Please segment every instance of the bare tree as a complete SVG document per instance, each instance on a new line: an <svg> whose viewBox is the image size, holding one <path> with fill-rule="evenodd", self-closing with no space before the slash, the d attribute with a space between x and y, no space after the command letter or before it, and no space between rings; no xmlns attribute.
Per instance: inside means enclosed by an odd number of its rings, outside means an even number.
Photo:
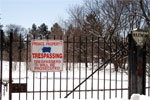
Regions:
<svg viewBox="0 0 150 100"><path fill-rule="evenodd" d="M117 72L118 68L122 68L126 69L125 67L125 63L127 63L127 54L128 50L127 45L128 43L126 39L128 32L136 28L139 29L148 29L149 21L150 20L148 15L149 7L150 2L147 0L106 0L102 1L98 0L84 0L84 2L83 6L74 7L69 10L70 17L72 24L71 22L72 31L66 31L70 33L68 37L70 38L68 39L72 39L72 35L86 37L92 37L87 41L91 42L92 41L97 42L98 37L101 44L102 45L104 44L104 40L105 38L105 53L107 54L101 54L101 58L103 62L104 61L110 59L119 49L120 51L116 56L115 58L111 59L111 63L113 63ZM95 44L94 52L93 56L94 56L95 61L97 61L98 55L97 50L98 46L99 45ZM104 52L104 46L99 46L100 52ZM84 54L85 48L84 44L81 48L82 54ZM92 50L92 46L88 46L88 50ZM79 31L76 33L75 29ZM90 52L92 51L88 51L88 52L91 56ZM69 26L68 30L71 27ZM79 49L77 46L76 49L77 47L79 51ZM93 36L93 41L92 39ZM84 41L86 40L81 40Z"/></svg>
<svg viewBox="0 0 150 100"><path fill-rule="evenodd" d="M24 28L18 25L17 25L9 24L11 25L7 25L6 28L6 34L5 34L6 36L5 40L4 55L6 56L4 56L5 58L3 59L9 60L9 51L10 53L8 46L9 48L10 42L9 43L10 32L14 33L13 34L13 41L12 48L13 46L12 52L13 56L12 56L14 63L15 61L14 69L16 69L16 65L18 61L25 61L26 57L25 59L25 53L27 53L23 51L25 51L25 45L24 41L27 33L27 30Z"/></svg>

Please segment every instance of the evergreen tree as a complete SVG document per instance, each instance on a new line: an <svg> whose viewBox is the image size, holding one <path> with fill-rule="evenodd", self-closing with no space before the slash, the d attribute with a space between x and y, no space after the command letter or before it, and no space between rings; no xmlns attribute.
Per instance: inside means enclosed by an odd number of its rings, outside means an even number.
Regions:
<svg viewBox="0 0 150 100"><path fill-rule="evenodd" d="M33 24L31 29L29 29L29 33L31 38L35 38L38 37L37 27L36 24Z"/></svg>
<svg viewBox="0 0 150 100"><path fill-rule="evenodd" d="M50 32L48 30L48 26L44 23L42 24L38 27L38 33L40 36L40 38L46 38L49 34Z"/></svg>

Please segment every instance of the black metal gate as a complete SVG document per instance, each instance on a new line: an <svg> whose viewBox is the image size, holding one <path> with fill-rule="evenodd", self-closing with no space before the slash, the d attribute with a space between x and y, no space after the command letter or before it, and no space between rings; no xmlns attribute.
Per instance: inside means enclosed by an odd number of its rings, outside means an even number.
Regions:
<svg viewBox="0 0 150 100"><path fill-rule="evenodd" d="M31 38L27 35L25 39L21 34L18 39L14 39L17 38L11 32L7 39L3 37L3 33L1 30L1 57L0 55L1 61L1 85L0 83L1 89L1 100L6 100L3 98L10 98L7 100L47 100L64 98L75 99L86 99L93 98L103 100L117 97L122 98L128 98L128 68L127 64L128 54L127 50L128 48L128 42L125 36L120 35L112 36L108 38L104 37L95 37L81 36L77 37L73 36L60 36L59 39L63 39L65 44L64 53L64 67L62 72L34 72L30 71L30 56L31 50L30 52L31 46L30 48ZM8 90L5 94L9 94L9 95L4 96L4 91L3 89L7 84L9 81L9 93ZM47 39L57 39L55 36L53 37L47 37ZM149 93L149 87L146 93L150 94Z"/></svg>

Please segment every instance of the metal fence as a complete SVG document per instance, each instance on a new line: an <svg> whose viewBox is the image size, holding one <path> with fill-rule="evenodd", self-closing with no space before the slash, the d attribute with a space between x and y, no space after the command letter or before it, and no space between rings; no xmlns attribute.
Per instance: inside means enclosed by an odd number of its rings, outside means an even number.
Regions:
<svg viewBox="0 0 150 100"><path fill-rule="evenodd" d="M122 98L128 98L128 75L127 52L128 44L125 36L122 36L118 34L114 37L105 38L103 37L73 36L61 36L57 39L56 36L50 37L45 38L48 39L54 39L52 40L59 39L64 40L64 57L63 72L34 72L30 71L31 42L31 38L27 35L25 39L20 34L19 39L15 39L15 38L11 32L9 38L4 41L2 31L1 33L1 71L1 100L8 97L3 96L5 91L2 88L6 87L2 84L9 83L9 93L7 92L9 95L9 100L47 100L63 98L76 99L89 99L91 98L103 100L117 97ZM13 84L17 84L18 90L14 91L16 85ZM148 87L147 92L148 94L149 89Z"/></svg>

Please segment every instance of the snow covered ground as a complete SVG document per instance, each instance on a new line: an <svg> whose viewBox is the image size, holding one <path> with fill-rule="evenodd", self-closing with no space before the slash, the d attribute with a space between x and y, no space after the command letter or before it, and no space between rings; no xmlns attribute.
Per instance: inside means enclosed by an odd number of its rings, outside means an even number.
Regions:
<svg viewBox="0 0 150 100"><path fill-rule="evenodd" d="M150 97L143 95L138 94L134 94L131 96L131 100L150 100Z"/></svg>
<svg viewBox="0 0 150 100"><path fill-rule="evenodd" d="M73 70L68 71L68 75L67 76L67 71L65 70L66 66L66 64L64 64L64 68L62 72L55 72L55 75L53 72L49 72L47 77L47 74L46 72L42 72L41 75L41 81L40 78L40 74L39 72L35 72L34 85L34 91L39 91L40 91L40 80L41 82L41 91L49 91L53 91L53 89L60 91L60 83L61 81L61 89L64 90L68 89L69 90L73 90ZM116 74L117 73L112 70L110 75L110 71L109 68L110 68L109 64L106 69L105 76L105 84L104 83L104 70L99 71L99 89L103 90L105 85L105 88L107 90L109 90L110 88L110 77L111 75L111 89L114 89L116 88L116 79L117 77L117 87L118 89L125 88L127 89L128 87L128 75L125 73L118 72L116 77ZM70 95L67 99L64 99L65 95L66 97L66 92L58 92L54 94L52 93L54 92L49 92L48 95L46 92L42 92L41 95L41 100L46 100L47 94L48 96L49 100L55 98L55 100L70 100L73 98L73 94L75 99L76 100L80 99L79 98L79 92L75 92L75 93ZM28 82L27 86L27 90L29 91L33 91L33 72L29 71L27 73L27 81L26 78L26 63L21 63L21 74L21 78L20 83L26 83L26 81ZM110 91L105 91L105 99L108 100L111 94L111 100L128 100L128 90L122 90L124 91L119 90L115 91L115 90ZM92 86L94 91L95 90L98 89L98 71L93 77L93 85L91 84L92 82L91 78L87 80L86 84L87 84L87 90L91 90ZM5 61L3 61L3 81L8 81L9 77L9 63ZM20 63L18 63L16 68L18 69L14 70L14 66L15 64L13 62L13 83L19 83L19 65ZM76 87L79 83L79 65L77 64L75 64L74 77L74 87ZM80 82L82 82L85 78L86 73L85 64L81 64L81 78ZM87 93L87 100L96 100L97 98L98 92L96 91L93 92L93 98L91 98L91 91L90 91L88 92ZM3 91L3 95L2 100L8 100L8 90L9 92L8 88L6 92ZM13 93L12 95L12 99L15 100L19 100L19 94L17 93ZM39 92L37 93L35 92L34 95L34 100L40 100L40 94ZM104 91L99 91L99 99L102 100L103 100L104 96ZM87 76L89 76L92 72L91 67L92 67L90 63L89 66L89 68L87 70ZM33 100L33 93L31 92L32 93L28 93L27 96L28 100ZM21 100L26 100L26 93L21 93L20 96ZM82 100L86 99L85 98L85 91L80 93L81 99ZM80 88L82 90L83 89L84 90L86 85L84 84L86 83L83 83ZM47 79L48 77L48 89L47 86ZM66 77L68 76L68 81L66 81ZM55 80L54 82L53 76L55 76ZM62 76L60 81L60 74ZM114 66L112 65L110 66L112 67ZM138 100L142 100L144 99L140 99ZM94 71L96 69L95 67ZM79 88L77 89L78 91L79 89ZM3 89L4 91L4 86ZM61 95L61 99L60 97Z"/></svg>

